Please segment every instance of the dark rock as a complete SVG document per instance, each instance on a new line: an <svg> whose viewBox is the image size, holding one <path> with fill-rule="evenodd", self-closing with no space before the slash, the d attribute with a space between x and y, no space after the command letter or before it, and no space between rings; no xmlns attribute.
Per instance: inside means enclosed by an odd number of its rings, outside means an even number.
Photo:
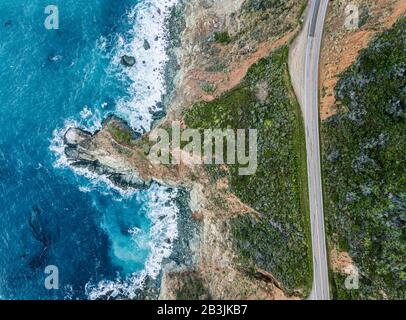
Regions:
<svg viewBox="0 0 406 320"><path fill-rule="evenodd" d="M143 180L138 177L129 176L121 173L113 173L109 175L109 179L116 185L124 189L126 189L129 187L142 188L140 189L147 187L150 183L149 181L147 185Z"/></svg>
<svg viewBox="0 0 406 320"><path fill-rule="evenodd" d="M70 159L72 159L77 160L79 157L79 153L76 147L69 147L69 146L65 148L65 155Z"/></svg>
<svg viewBox="0 0 406 320"><path fill-rule="evenodd" d="M12 21L11 20L7 20L4 24L5 27L11 27L12 25Z"/></svg>
<svg viewBox="0 0 406 320"><path fill-rule="evenodd" d="M121 58L121 62L124 66L131 67L135 65L136 61L134 57L126 55L125 55Z"/></svg>
<svg viewBox="0 0 406 320"><path fill-rule="evenodd" d="M144 42L143 46L145 50L150 50L151 48L151 47L148 41L145 39Z"/></svg>
<svg viewBox="0 0 406 320"><path fill-rule="evenodd" d="M166 112L162 110L161 111L157 111L153 113L152 118L154 121L162 119L164 116L165 118Z"/></svg>
<svg viewBox="0 0 406 320"><path fill-rule="evenodd" d="M133 136L134 140L139 140L143 135L143 133L136 131L134 131Z"/></svg>

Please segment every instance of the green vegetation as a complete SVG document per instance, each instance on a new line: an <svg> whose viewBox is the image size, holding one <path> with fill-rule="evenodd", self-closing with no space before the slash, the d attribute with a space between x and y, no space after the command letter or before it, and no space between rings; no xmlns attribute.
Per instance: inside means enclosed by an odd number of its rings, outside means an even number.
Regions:
<svg viewBox="0 0 406 320"><path fill-rule="evenodd" d="M307 0L245 0L243 4L240 12L242 20L237 33L233 33L232 40L237 43L242 48L251 43L259 43L265 41L272 41L293 30L301 24L301 14L305 7Z"/></svg>
<svg viewBox="0 0 406 320"><path fill-rule="evenodd" d="M110 124L108 128L108 131L112 136L115 141L120 144L128 145L128 146L132 145L133 141L133 133L130 128L126 128L122 126L114 124Z"/></svg>
<svg viewBox="0 0 406 320"><path fill-rule="evenodd" d="M271 272L283 285L289 294L298 288L305 295L311 287L311 256L309 250L307 188L305 142L299 107L291 90L287 64L288 48L284 47L270 55L268 59L263 59L252 67L240 86L225 94L215 101L198 103L184 116L188 127L206 129L215 128L258 129L258 170L253 176L242 176L238 174L239 165L229 165L227 170L215 165L207 167L214 181L224 176L228 176L230 188L244 202L259 212L259 216L254 216L241 212L241 216L233 219L230 223L236 249L241 259L242 265L251 269L259 268ZM270 93L263 103L257 96L258 83L266 81Z"/></svg>
<svg viewBox="0 0 406 320"><path fill-rule="evenodd" d="M216 90L216 86L213 84L208 82L204 82L203 84L202 82L201 89L206 93L207 93L211 94L215 92Z"/></svg>
<svg viewBox="0 0 406 320"><path fill-rule="evenodd" d="M359 26L359 28L362 28L367 22L370 16L370 9L368 5L369 4L363 4L360 8Z"/></svg>
<svg viewBox="0 0 406 320"><path fill-rule="evenodd" d="M208 292L203 283L202 279L196 274L192 272L182 274L181 288L176 292L176 300L208 300L209 296Z"/></svg>
<svg viewBox="0 0 406 320"><path fill-rule="evenodd" d="M230 43L232 39L231 38L228 32L224 31L226 32L216 32L214 35L214 37L215 41L222 44L226 44Z"/></svg>
<svg viewBox="0 0 406 320"><path fill-rule="evenodd" d="M299 20L303 18L302 17L306 9L308 4L306 0L302 0L300 5L300 9L299 9L297 17Z"/></svg>
<svg viewBox="0 0 406 320"><path fill-rule="evenodd" d="M336 296L341 299L351 298L364 299L379 298L406 299L406 156L406 46L406 18L401 18L393 28L377 36L361 54L357 60L342 76L336 87L336 96L340 104L339 113L324 123L322 128L323 146L323 159L326 215L331 243L350 254L359 270L360 275L359 290L348 291L344 287L344 278L342 274L334 274Z"/></svg>
<svg viewBox="0 0 406 320"><path fill-rule="evenodd" d="M248 0L244 3L244 8L245 6L246 10L257 11L264 11L271 8L276 8L280 7L284 5L285 0Z"/></svg>
<svg viewBox="0 0 406 320"><path fill-rule="evenodd" d="M121 154L128 156L126 157L131 157L133 156L133 152L128 148L124 147L121 145L115 142L112 144L115 149Z"/></svg>
<svg viewBox="0 0 406 320"><path fill-rule="evenodd" d="M212 65L206 68L206 71L209 72L222 72L226 70L227 68L225 64L221 62L217 62Z"/></svg>

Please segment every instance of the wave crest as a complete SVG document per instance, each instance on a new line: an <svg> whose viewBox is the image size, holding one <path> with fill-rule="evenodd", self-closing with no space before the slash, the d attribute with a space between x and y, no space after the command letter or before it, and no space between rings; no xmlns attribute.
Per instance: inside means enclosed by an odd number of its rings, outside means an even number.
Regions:
<svg viewBox="0 0 406 320"><path fill-rule="evenodd" d="M144 289L145 281L149 278L155 280L161 272L162 262L171 255L174 241L178 238L177 219L179 211L175 201L178 193L176 189L170 189L154 183L148 191L147 211L147 215L151 222L152 226L150 230L149 239L147 246L151 249L142 272L134 273L126 278L121 278L119 275L116 280L103 280L95 285L89 282L86 286L86 294L89 299L93 300L105 298L110 299L121 297L132 299L137 298L137 291ZM136 234L138 231L132 231Z"/></svg>
<svg viewBox="0 0 406 320"><path fill-rule="evenodd" d="M169 59L167 52L169 40L168 30L165 22L169 16L171 9L177 2L177 0L145 0L135 6L128 16L133 26L132 30L129 33L130 41L126 42L124 37L119 37L117 43L116 50L113 60L113 65L120 65L122 55L130 55L135 57L136 61L136 65L132 68L123 68L123 71L130 80L130 84L128 88L129 98L124 98L117 101L117 113L128 121L130 125L134 130L141 131L149 131L153 122L153 113L163 110L160 103L167 90L165 80L165 67Z"/></svg>
<svg viewBox="0 0 406 320"><path fill-rule="evenodd" d="M169 41L168 30L165 23L173 6L177 3L177 0L144 0L135 6L128 14L128 18L132 25L132 29L124 36L119 36L112 56L111 71L117 71L125 76L129 80L128 97L117 99L114 113L128 122L133 129L140 132L151 130L155 112L162 110L162 99L167 90L165 80L165 68L169 59L167 49ZM114 280L103 280L96 284L88 282L86 286L86 295L90 299L125 297L132 299L136 297L137 291L144 287L147 278L156 279L161 271L163 260L171 255L173 244L178 236L177 225L177 218L179 210L176 204L177 190L169 188L153 183L147 193L147 201L142 201L143 205L147 206L146 214L151 223L147 245L150 250L143 270L132 274L124 278L119 276ZM124 190L113 184L107 177L96 174L85 168L78 168L71 166L65 154L64 135L69 128L76 127L93 133L102 128L102 116L105 105L101 105L101 110L85 107L80 113L80 119L67 119L62 128L54 130L50 148L55 157L54 168L70 168L79 176L87 178L87 182L79 181L79 190L83 192L90 192L95 190L112 195L119 201L139 195L140 191L132 188ZM137 64L131 68L124 68L121 64L122 55L130 55L135 57ZM105 51L107 39L100 38L97 45L100 50ZM135 241L137 230L129 230Z"/></svg>

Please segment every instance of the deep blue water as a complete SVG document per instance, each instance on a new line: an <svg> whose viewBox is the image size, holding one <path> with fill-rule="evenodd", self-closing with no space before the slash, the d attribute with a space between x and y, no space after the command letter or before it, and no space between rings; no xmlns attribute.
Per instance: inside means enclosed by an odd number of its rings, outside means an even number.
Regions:
<svg viewBox="0 0 406 320"><path fill-rule="evenodd" d="M0 297L4 299L47 299L86 298L85 285L89 283L96 285L100 280L113 280L143 269L150 250L146 244L151 221L147 216L149 196L147 190L126 199L103 183L95 187L87 178L75 174L71 169L54 167L57 156L50 149L55 129L63 128L67 119L82 121L80 115L86 106L94 112L99 111L101 120L107 112L114 111L117 98L128 96L127 80L114 74L111 69L109 52L117 34L129 28L127 14L137 0L53 0L60 10L60 30L46 30L43 24L45 19L44 8L50 1L34 0L0 0ZM59 269L60 290L46 290L44 286L44 268L48 265L56 265ZM128 230L135 227L142 231L136 242ZM98 45L101 38L106 40L107 46L102 51Z"/></svg>

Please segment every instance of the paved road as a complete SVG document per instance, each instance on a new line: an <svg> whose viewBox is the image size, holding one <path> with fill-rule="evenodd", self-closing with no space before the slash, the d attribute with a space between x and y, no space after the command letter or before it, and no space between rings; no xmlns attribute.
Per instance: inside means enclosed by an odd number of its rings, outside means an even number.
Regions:
<svg viewBox="0 0 406 320"><path fill-rule="evenodd" d="M321 175L321 164L319 134L319 103L318 99L319 87L319 65L320 51L325 19L329 0L312 0L310 6L310 11L307 18L310 19L306 25L304 32L307 32L307 40L305 61L304 82L304 104L303 108L306 136L307 158L308 180L310 207L313 257L313 286L310 299L322 300L326 300L330 299L330 293L328 275L328 269L324 218L322 188Z"/></svg>

